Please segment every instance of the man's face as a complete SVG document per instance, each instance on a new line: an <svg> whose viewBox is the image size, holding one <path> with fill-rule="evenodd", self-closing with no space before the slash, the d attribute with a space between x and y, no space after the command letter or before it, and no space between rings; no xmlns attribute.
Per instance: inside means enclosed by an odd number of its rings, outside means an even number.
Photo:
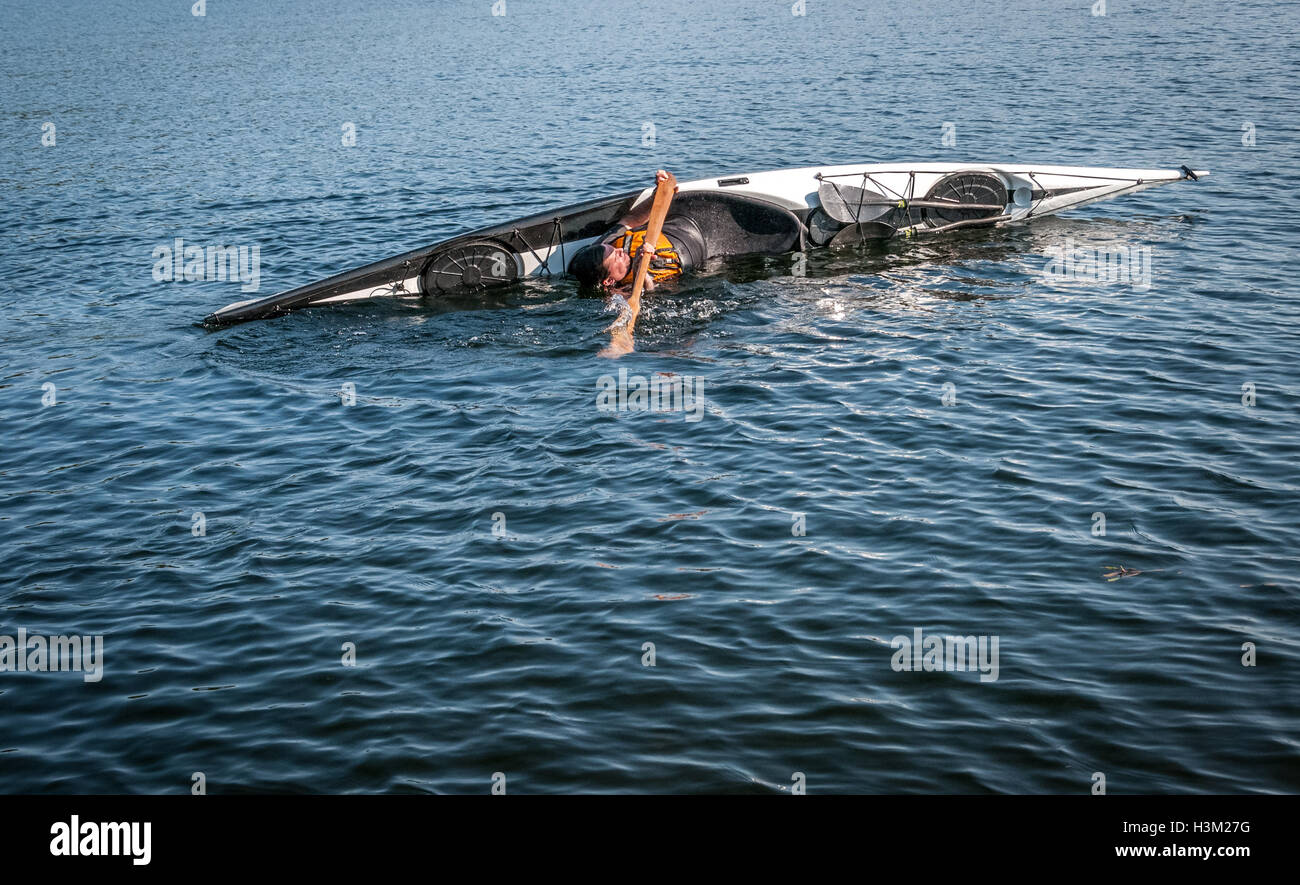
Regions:
<svg viewBox="0 0 1300 885"><path fill-rule="evenodd" d="M603 263L606 273L604 284L608 286L617 284L627 275L631 267L631 257L624 251L606 245L606 255Z"/></svg>

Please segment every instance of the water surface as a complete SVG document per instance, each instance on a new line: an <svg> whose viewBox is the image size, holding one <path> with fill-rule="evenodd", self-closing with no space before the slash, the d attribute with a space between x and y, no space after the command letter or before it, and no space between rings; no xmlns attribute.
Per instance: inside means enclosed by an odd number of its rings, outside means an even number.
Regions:
<svg viewBox="0 0 1300 885"><path fill-rule="evenodd" d="M1081 3L817 3L659 3L671 40L620 5L510 0L502 18L485 2L211 3L198 19L182 3L10 1L0 11L3 56L0 373L0 633L104 635L105 672L97 684L72 673L0 673L0 790L11 792L186 792L200 770L211 792L486 792L501 771L511 792L778 792L804 773L809 792L1087 792L1100 771L1110 793L1297 790L1299 325L1293 208L1298 176L1297 13L1293 3L1112 2L1103 18ZM805 164L939 160L1211 168L1212 179L1154 190L1023 227L811 256L802 277L788 258L742 262L649 302L627 371L703 378L704 416L597 411L604 306L564 281L535 282L475 308L382 300L208 332L195 321L243 295L237 282L155 283L151 250L170 241L260 246L262 295L488 223L644 184L661 165L683 179ZM914 631L999 637L1000 675L892 670L890 640ZM1151 287L1045 280L1046 253L1063 245L1151 248ZM1242 667L1242 643L1255 643L1258 666Z"/></svg>

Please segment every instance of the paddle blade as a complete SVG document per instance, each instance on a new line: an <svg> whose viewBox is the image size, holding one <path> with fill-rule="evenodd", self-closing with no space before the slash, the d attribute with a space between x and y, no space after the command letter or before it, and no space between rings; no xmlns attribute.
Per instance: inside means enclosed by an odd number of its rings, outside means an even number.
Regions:
<svg viewBox="0 0 1300 885"><path fill-rule="evenodd" d="M824 179L819 186L819 197L822 208L830 217L844 224L859 224L875 221L887 214L895 207L895 203L890 201L883 195L871 189Z"/></svg>

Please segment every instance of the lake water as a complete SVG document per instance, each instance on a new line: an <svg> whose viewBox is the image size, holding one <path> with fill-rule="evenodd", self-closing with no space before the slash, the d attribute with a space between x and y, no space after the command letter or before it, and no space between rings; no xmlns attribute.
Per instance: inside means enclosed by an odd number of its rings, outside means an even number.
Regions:
<svg viewBox="0 0 1300 885"><path fill-rule="evenodd" d="M1300 11L1294 3L1110 1L1103 17L1086 2L839 2L657 3L651 7L533 0L454 2L210 2L200 18L183 3L6 1L2 9L0 330L0 635L103 635L103 674L0 672L0 791L185 793L201 771L209 792L487 792L500 772L510 792L920 792L1089 792L1099 771L1110 793L1300 790L1300 382L1294 198L1300 186ZM800 277L787 258L742 262L647 302L637 352L614 365L595 357L611 315L565 280L535 282L481 306L380 300L210 331L196 321L244 295L238 282L154 282L152 249L174 241L259 247L261 296L492 222L648 184L661 165L684 179L809 164L900 160L1210 168L1214 174L1024 226L810 256ZM699 414L598 411L598 377L616 368L703 379ZM997 638L998 675L895 670L892 639L916 632ZM1150 248L1151 286L1044 279L1049 249Z"/></svg>

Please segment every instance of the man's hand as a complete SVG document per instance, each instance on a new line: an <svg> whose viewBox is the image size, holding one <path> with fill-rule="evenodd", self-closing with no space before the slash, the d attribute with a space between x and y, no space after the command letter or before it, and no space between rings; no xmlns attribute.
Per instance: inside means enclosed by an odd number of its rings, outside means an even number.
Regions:
<svg viewBox="0 0 1300 885"><path fill-rule="evenodd" d="M656 250L653 245L647 241L643 241L638 254L640 256L648 256L652 261L656 254ZM655 286L653 276L647 272L644 282L644 289L648 292L654 290Z"/></svg>
<svg viewBox="0 0 1300 885"><path fill-rule="evenodd" d="M620 220L621 224L631 229L637 228L645 224L650 214L653 202L653 195L649 198L643 200L640 205L632 209ZM671 179L670 173L661 169L656 172L655 188ZM678 192L675 186L674 193Z"/></svg>

